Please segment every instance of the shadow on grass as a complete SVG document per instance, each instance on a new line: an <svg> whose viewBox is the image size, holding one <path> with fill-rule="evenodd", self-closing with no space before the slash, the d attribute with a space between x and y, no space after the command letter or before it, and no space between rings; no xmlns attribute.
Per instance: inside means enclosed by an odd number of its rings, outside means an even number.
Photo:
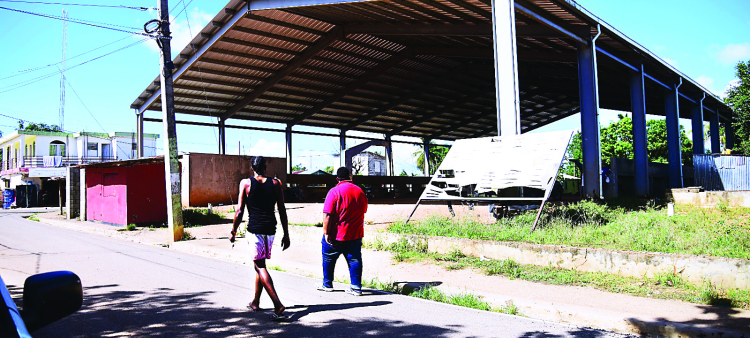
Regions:
<svg viewBox="0 0 750 338"><path fill-rule="evenodd" d="M645 321L634 318L627 319L634 327L638 329L638 333L642 335L664 335L677 333L684 336L697 337L746 337L750 323L750 317L737 317L741 310L731 308L723 306L728 300L718 298L711 304L722 304L718 306L706 305L697 306L706 314L713 314L714 319L693 319L679 322L671 321L665 318L658 318L653 321Z"/></svg>

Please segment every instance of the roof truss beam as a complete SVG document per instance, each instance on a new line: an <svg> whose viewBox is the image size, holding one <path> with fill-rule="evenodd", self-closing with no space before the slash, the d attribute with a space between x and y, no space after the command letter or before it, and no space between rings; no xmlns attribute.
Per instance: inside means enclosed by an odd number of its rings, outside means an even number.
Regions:
<svg viewBox="0 0 750 338"><path fill-rule="evenodd" d="M367 83L379 76L383 74L388 70L396 66L413 55L410 50L405 50L398 54L390 57L387 61L375 67L353 82L345 85L345 88L334 94L290 122L290 125L294 125L299 123L318 112Z"/></svg>
<svg viewBox="0 0 750 338"><path fill-rule="evenodd" d="M261 85L257 87L248 95L239 101L222 115L223 120L229 118L279 82L292 72L297 69L316 54L330 45L338 39L342 37L342 33L340 28L336 28L325 36L320 38L315 44L309 47L301 54L288 64L282 68Z"/></svg>
<svg viewBox="0 0 750 338"><path fill-rule="evenodd" d="M349 130L376 117L380 114L396 107L410 100L428 90L437 86L450 79L453 79L455 75L461 72L465 69L465 65L461 65L422 86L415 88L409 93L394 101L380 107L366 114L362 117L352 122L342 129Z"/></svg>

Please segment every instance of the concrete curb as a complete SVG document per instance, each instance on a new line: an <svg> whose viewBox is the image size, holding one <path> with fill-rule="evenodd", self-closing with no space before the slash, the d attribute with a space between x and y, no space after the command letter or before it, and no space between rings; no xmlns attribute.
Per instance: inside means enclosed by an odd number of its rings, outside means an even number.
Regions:
<svg viewBox="0 0 750 338"><path fill-rule="evenodd" d="M536 319L568 323L583 327L590 327L622 333L656 337L681 338L691 337L700 338L712 337L749 338L749 334L720 328L676 323L657 318L647 320L631 313L608 311L570 304L556 304L515 297L511 299L523 314ZM242 254L245 250L242 246L232 249L219 249L206 245L201 239L174 243L168 249L247 265L247 256ZM92 233L142 244L165 246L165 244L146 243L135 237L125 235L115 229L103 229L92 226L87 226L84 222L61 220L39 217L40 222L47 224L77 231ZM322 236L322 229L317 227L303 226L289 226L290 235L295 241L318 242ZM282 268L292 268L302 275L316 274L319 266L311 267L289 261L283 261ZM498 295L478 294L494 306L502 306L511 298ZM402 236L393 234L375 233L367 236L376 240L384 235L389 237L388 242L397 240ZM462 290L451 290L451 292L459 292Z"/></svg>

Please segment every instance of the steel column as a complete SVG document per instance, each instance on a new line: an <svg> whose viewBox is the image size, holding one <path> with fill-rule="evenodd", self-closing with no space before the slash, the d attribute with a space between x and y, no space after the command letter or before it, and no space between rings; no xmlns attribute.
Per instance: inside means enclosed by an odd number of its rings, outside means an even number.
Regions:
<svg viewBox="0 0 750 338"><path fill-rule="evenodd" d="M345 156L346 146L346 130L341 129L340 132L339 138L340 148L340 153L339 157L340 161L339 166L340 167L346 166ZM339 168L333 168L336 170Z"/></svg>
<svg viewBox="0 0 750 338"><path fill-rule="evenodd" d="M218 118L219 148L219 154L224 155L226 154L226 120L222 118Z"/></svg>
<svg viewBox="0 0 750 338"><path fill-rule="evenodd" d="M292 174L292 169L293 165L292 160L292 126L288 124L285 130L286 149L287 169L287 174Z"/></svg>
<svg viewBox="0 0 750 338"><path fill-rule="evenodd" d="M139 113L136 109L137 115L137 132L136 136L137 148L137 154L136 154L138 158L144 158L144 132L143 128L144 118L144 113Z"/></svg>
<svg viewBox="0 0 750 338"><path fill-rule="evenodd" d="M386 152L387 170L386 174L390 176L395 176L394 171L394 164L392 147L391 136L389 135L385 135L386 149L385 147Z"/></svg>
<svg viewBox="0 0 750 338"><path fill-rule="evenodd" d="M726 122L725 123L725 140L726 144L725 145L726 149L734 149L734 138L735 138L733 126L731 120L730 120Z"/></svg>
<svg viewBox="0 0 750 338"><path fill-rule="evenodd" d="M580 100L583 167L584 196L598 199L602 198L601 167L599 116L597 65L595 47L595 36L588 45L578 44L578 51L579 91Z"/></svg>
<svg viewBox="0 0 750 338"><path fill-rule="evenodd" d="M718 109L716 109L715 113L711 114L709 123L710 125L711 153L721 153L720 138L720 133L719 118Z"/></svg>
<svg viewBox="0 0 750 338"><path fill-rule="evenodd" d="M641 197L649 195L649 164L647 139L645 94L643 65L640 65L639 72L631 72L630 82L632 115L634 156L635 168L635 195Z"/></svg>
<svg viewBox="0 0 750 338"><path fill-rule="evenodd" d="M693 108L691 121L692 129L693 150L693 154L704 154L705 150L704 143L703 123L704 119L703 104L706 96L703 92L703 96Z"/></svg>
<svg viewBox="0 0 750 338"><path fill-rule="evenodd" d="M497 127L498 135L513 135L520 134L520 117L518 79L518 71L516 49L515 19L514 0L492 0L492 17L494 45L496 102L497 110Z"/></svg>
<svg viewBox="0 0 750 338"><path fill-rule="evenodd" d="M668 91L665 97L666 120L668 155L669 173L670 188L683 188L683 178L681 152L681 143L679 123L679 88L682 83L681 77L679 82L673 85L672 90Z"/></svg>
<svg viewBox="0 0 750 338"><path fill-rule="evenodd" d="M428 139L424 139L423 148L423 158L424 164L423 168L425 177L426 176L431 176L430 174L431 170L430 165L430 140Z"/></svg>

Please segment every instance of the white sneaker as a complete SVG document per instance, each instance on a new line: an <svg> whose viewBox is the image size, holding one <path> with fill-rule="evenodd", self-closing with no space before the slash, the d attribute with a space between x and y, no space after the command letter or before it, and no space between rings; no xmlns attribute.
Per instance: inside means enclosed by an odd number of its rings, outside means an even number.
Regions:
<svg viewBox="0 0 750 338"><path fill-rule="evenodd" d="M334 291L333 287L328 287L324 285L321 283L317 288L318 291L330 292Z"/></svg>
<svg viewBox="0 0 750 338"><path fill-rule="evenodd" d="M353 296L360 296L362 295L362 291L359 289L349 288L347 291L347 293Z"/></svg>

